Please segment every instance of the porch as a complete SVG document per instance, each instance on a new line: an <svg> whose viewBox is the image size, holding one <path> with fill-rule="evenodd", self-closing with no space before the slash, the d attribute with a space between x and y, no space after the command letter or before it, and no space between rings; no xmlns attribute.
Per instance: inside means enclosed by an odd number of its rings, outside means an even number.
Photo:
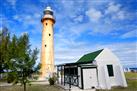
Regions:
<svg viewBox="0 0 137 91"><path fill-rule="evenodd" d="M69 90L74 91L95 91L95 88L88 89L84 90L83 85L83 77L81 77L82 75L81 70L86 67L87 68L96 67L96 66L90 63L91 64L84 64L80 63L82 64L76 63L68 63L70 64L66 64L58 65L57 68L57 74L58 78L57 82L58 86L62 87L63 88L67 91L71 91Z"/></svg>

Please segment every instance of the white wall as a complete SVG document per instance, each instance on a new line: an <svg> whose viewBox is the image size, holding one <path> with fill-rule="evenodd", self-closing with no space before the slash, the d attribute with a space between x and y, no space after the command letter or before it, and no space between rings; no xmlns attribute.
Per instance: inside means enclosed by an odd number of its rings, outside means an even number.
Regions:
<svg viewBox="0 0 137 91"><path fill-rule="evenodd" d="M121 67L121 65L118 58L108 49L104 49L97 57L95 60L96 60L95 64L97 64L98 68L99 82L99 84L100 88L105 89L110 89L112 85L113 86L119 86L119 84L121 84L125 79L125 82L123 83L127 84L126 83L125 77L123 71L121 71L121 68L117 69L117 66ZM113 65L113 67L114 77L110 77L108 76L107 65ZM121 80L119 81L118 81L120 79L118 79L120 76ZM120 70L121 74L119 72ZM124 85L120 85L123 86L124 86ZM121 83L120 81L121 81L122 81Z"/></svg>
<svg viewBox="0 0 137 91"><path fill-rule="evenodd" d="M79 79L78 77L79 83L79 87L82 88L81 81L81 69L82 68L78 67L78 73Z"/></svg>
<svg viewBox="0 0 137 91"><path fill-rule="evenodd" d="M108 75L107 73L106 75L107 71L106 67L102 66L98 66L98 80L99 82L98 86L99 84L98 89L111 89L111 88L110 84L106 84L109 83L110 83L110 79L107 78L109 78Z"/></svg>
<svg viewBox="0 0 137 91"><path fill-rule="evenodd" d="M96 88L98 84L97 81L97 77L96 68L86 68L84 69L83 70L83 81L84 89L92 89L93 87Z"/></svg>
<svg viewBox="0 0 137 91"><path fill-rule="evenodd" d="M117 75L116 79L118 85L119 83L119 86L127 87L127 83L125 77L123 69L121 65L117 65L116 67L117 71L118 71L116 77Z"/></svg>

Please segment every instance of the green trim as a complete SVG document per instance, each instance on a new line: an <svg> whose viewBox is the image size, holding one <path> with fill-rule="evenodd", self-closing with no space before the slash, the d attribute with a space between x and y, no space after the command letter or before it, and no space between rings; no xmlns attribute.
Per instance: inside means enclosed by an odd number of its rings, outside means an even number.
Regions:
<svg viewBox="0 0 137 91"><path fill-rule="evenodd" d="M92 63L95 59L103 50L103 49L96 51L85 55L80 58L76 63L86 63L91 62Z"/></svg>

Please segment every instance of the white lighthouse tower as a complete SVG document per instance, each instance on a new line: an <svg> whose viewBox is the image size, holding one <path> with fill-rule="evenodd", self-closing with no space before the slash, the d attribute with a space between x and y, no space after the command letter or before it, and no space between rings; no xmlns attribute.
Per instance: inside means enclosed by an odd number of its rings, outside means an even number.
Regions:
<svg viewBox="0 0 137 91"><path fill-rule="evenodd" d="M52 11L51 7L48 6L44 11L44 15L42 19L41 18L42 25L43 23L42 37L42 41L41 56L41 70L40 79L45 80L46 78L51 76L54 71L54 38L53 34L54 34L53 28L55 21L53 14L53 9Z"/></svg>

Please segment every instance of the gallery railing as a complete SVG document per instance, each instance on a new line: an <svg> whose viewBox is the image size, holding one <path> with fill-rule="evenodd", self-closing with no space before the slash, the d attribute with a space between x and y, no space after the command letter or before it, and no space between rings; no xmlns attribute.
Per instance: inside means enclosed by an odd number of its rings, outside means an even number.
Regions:
<svg viewBox="0 0 137 91"><path fill-rule="evenodd" d="M78 76L76 75L65 75L65 78L64 83L70 84L76 86L78 86Z"/></svg>

